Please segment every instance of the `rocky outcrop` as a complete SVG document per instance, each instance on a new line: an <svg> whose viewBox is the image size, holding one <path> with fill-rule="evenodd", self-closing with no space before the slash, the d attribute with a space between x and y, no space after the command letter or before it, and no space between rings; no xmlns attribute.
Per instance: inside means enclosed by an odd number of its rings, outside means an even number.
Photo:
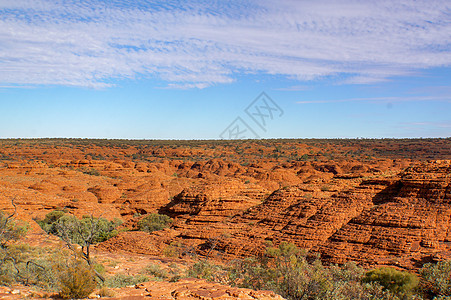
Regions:
<svg viewBox="0 0 451 300"><path fill-rule="evenodd" d="M259 203L269 194L268 190L252 184L246 184L236 180L229 179L216 182L207 182L203 184L183 190L181 193L174 197L173 201L159 211L174 217L180 215L187 215L229 217L235 214Z"/></svg>
<svg viewBox="0 0 451 300"><path fill-rule="evenodd" d="M365 265L391 264L409 268L416 268L423 261L437 257L450 257L451 243L450 237L451 227L451 173L449 161L436 161L414 165L398 175L376 177L369 179L338 179L330 181L327 185L302 184L279 189L263 199L250 198L236 199L242 188L222 184L224 199L219 200L220 190L210 186L201 191L197 189L184 190L162 211L176 217L174 228L181 232L180 238L197 240L200 246L205 245L199 241L218 239L217 249L223 252L230 258L261 254L268 242L275 244L285 241L291 242L302 248L320 253L325 261L333 263L342 263L351 259ZM241 201L242 206L236 205Z"/></svg>
<svg viewBox="0 0 451 300"><path fill-rule="evenodd" d="M349 260L356 260L370 265L381 264L394 264L409 268L419 267L424 261L451 257L451 168L450 161L435 161L416 165L407 169L401 174L401 178L385 188L373 197L373 205L354 218L334 234L329 237L325 243L317 248L325 258L332 262L339 263ZM373 182L365 182L363 186L375 183Z"/></svg>
<svg viewBox="0 0 451 300"><path fill-rule="evenodd" d="M365 265L396 264L408 268L413 268L425 261L449 257L451 239L450 218L450 161L419 161L428 158L450 157L451 140L447 139L425 140L310 140L223 142L191 141L184 143L162 145L154 141L17 141L0 141L0 210L12 211L11 199L15 199L18 217L32 223L34 218L40 218L53 209L64 209L78 216L89 214L136 223L137 216L155 212L165 213L175 218L171 231L165 232L170 239L153 234L145 238L133 231L128 235L120 235L125 249L133 244L140 245L141 253L148 251L139 240L133 240L133 234L145 240L167 245L173 241L188 244L202 253L214 244L218 254L227 259L261 254L267 244L288 241L322 255L327 262L339 263L354 259Z"/></svg>
<svg viewBox="0 0 451 300"><path fill-rule="evenodd" d="M276 299L280 300L285 299L271 291L256 291L249 289L237 288L197 279L187 278L189 279L183 279L177 282L148 282L136 285L136 289L143 290L149 294L145 296L157 299L227 299L247 299L251 300L256 299L265 300Z"/></svg>

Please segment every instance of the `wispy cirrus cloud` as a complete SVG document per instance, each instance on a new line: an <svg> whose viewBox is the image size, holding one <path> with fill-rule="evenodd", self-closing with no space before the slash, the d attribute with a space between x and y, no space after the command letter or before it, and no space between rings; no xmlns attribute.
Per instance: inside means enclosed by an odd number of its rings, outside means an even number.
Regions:
<svg viewBox="0 0 451 300"><path fill-rule="evenodd" d="M266 1L138 1L124 0L104 1L82 0L78 1L4 0L0 3L0 82L3 86L14 85L44 85L49 84L94 87L108 87L114 79L145 77L153 77L166 81L169 88L202 88L212 85L233 82L238 74L265 74L281 76L300 81L317 79L329 76L343 76L346 83L369 83L383 81L393 76L407 75L429 68L451 65L451 3L443 0L404 1L296 1L292 0Z"/></svg>
<svg viewBox="0 0 451 300"><path fill-rule="evenodd" d="M321 100L303 100L295 102L298 104L311 104L332 103L355 102L385 102L383 103L390 102L395 102L418 101L440 101L451 102L451 96L395 96L393 97L374 97L352 98L339 99Z"/></svg>
<svg viewBox="0 0 451 300"><path fill-rule="evenodd" d="M444 121L442 122L408 122L402 123L403 125L410 126L433 126L443 128L451 128L451 121Z"/></svg>

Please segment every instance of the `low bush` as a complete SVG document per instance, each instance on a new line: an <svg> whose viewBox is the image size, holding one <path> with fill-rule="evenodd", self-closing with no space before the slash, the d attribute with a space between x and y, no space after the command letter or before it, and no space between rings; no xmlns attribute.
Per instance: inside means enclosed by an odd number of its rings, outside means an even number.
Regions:
<svg viewBox="0 0 451 300"><path fill-rule="evenodd" d="M89 266L85 260L75 256L67 250L63 251L59 251L55 249L32 247L22 244L14 245L9 248L11 257L14 257L14 261L9 261L7 266L9 273L7 284L18 283L24 284L28 286L36 286L47 291L56 292L60 292L60 296L64 298L80 298L85 297L91 293L96 286L95 278L93 268Z"/></svg>
<svg viewBox="0 0 451 300"><path fill-rule="evenodd" d="M115 292L114 291L107 288L107 287L104 286L100 288L98 294L101 297L113 297L115 296Z"/></svg>
<svg viewBox="0 0 451 300"><path fill-rule="evenodd" d="M5 212L0 211L0 245L2 249L7 248L7 243L17 240L26 234L28 228L28 224L14 220L11 215L9 217Z"/></svg>
<svg viewBox="0 0 451 300"><path fill-rule="evenodd" d="M170 282L176 282L182 278L185 277L183 273L184 273L175 263L171 263L169 266L169 270L168 277Z"/></svg>
<svg viewBox="0 0 451 300"><path fill-rule="evenodd" d="M165 279L169 276L166 270L162 269L161 268L159 265L154 264L150 264L143 270L145 274L147 274L153 276L158 279Z"/></svg>
<svg viewBox="0 0 451 300"><path fill-rule="evenodd" d="M162 252L162 254L166 257L178 257L181 253L183 247L181 243L177 242L172 242L164 248Z"/></svg>
<svg viewBox="0 0 451 300"><path fill-rule="evenodd" d="M422 285L421 286L423 291L430 297L436 299L445 299L442 297L449 297L451 300L451 260L446 261L442 261L435 264L429 263L424 265L422 269L421 268L419 272L423 279Z"/></svg>
<svg viewBox="0 0 451 300"><path fill-rule="evenodd" d="M106 279L105 284L107 287L114 288L120 288L129 286L133 286L140 283L144 282L149 281L149 278L145 275L137 275L135 276L123 274L117 274L113 276Z"/></svg>
<svg viewBox="0 0 451 300"><path fill-rule="evenodd" d="M214 265L207 261L199 261L192 265L188 271L188 276L207 279L236 286L260 290L272 290L287 299L315 299L320 300L353 299L368 300L372 299L389 300L399 299L396 294L385 288L376 281L365 282L361 280L365 273L364 269L353 263L349 263L342 266L333 265L325 267L318 258L306 256L306 252L298 249L295 245L288 243L282 243L277 247L268 247L266 254L258 258L254 257L236 260L223 267ZM413 286L407 285L403 291L408 291Z"/></svg>
<svg viewBox="0 0 451 300"><path fill-rule="evenodd" d="M221 268L221 267L204 260L195 263L188 269L187 273L188 277L198 278L203 279L205 279L209 281L214 281L221 282L221 276L222 278L224 272Z"/></svg>
<svg viewBox="0 0 451 300"><path fill-rule="evenodd" d="M48 213L43 220L38 220L36 221L41 228L48 233L57 234L56 229L53 225L54 224L63 216L65 215L65 212L61 210L55 210Z"/></svg>
<svg viewBox="0 0 451 300"><path fill-rule="evenodd" d="M165 228L169 227L173 220L168 216L160 214L155 213L151 213L143 218L139 221L138 222L138 229L141 231L151 232L161 230Z"/></svg>
<svg viewBox="0 0 451 300"><path fill-rule="evenodd" d="M60 264L55 267L58 272L58 279L60 290L59 294L62 298L77 299L81 298L85 298L93 292L97 285L94 273L93 268L88 265L85 260L77 259L70 259L64 264Z"/></svg>
<svg viewBox="0 0 451 300"><path fill-rule="evenodd" d="M99 171L97 169L91 168L92 169L87 168L83 167L85 168L78 168L77 171L79 171L85 174L95 176L99 176L101 175Z"/></svg>
<svg viewBox="0 0 451 300"><path fill-rule="evenodd" d="M368 283L376 282L382 286L386 290L387 290L396 295L400 298L404 298L410 296L419 283L418 277L414 274L408 272L396 270L396 269L388 267L381 267L368 272L363 276L362 281Z"/></svg>

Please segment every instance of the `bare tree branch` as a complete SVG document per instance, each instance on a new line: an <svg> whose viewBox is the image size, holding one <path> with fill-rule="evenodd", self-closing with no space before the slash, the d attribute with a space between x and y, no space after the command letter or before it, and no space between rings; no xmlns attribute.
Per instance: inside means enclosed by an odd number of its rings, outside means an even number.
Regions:
<svg viewBox="0 0 451 300"><path fill-rule="evenodd" d="M11 204L12 204L14 208L14 212L5 219L5 224L7 223L9 219L13 217L16 213L17 211L17 207L15 203L14 202L16 198L17 197L15 197L11 199Z"/></svg>
<svg viewBox="0 0 451 300"><path fill-rule="evenodd" d="M17 211L17 207L15 203L14 202L16 198L17 197L15 197L11 199L12 207L13 205L14 209L13 213L6 217L2 220L2 224L0 224L0 247L4 249L6 244L9 240L13 239L14 233L12 232L8 232L10 229L8 225L8 224L12 218L13 218Z"/></svg>

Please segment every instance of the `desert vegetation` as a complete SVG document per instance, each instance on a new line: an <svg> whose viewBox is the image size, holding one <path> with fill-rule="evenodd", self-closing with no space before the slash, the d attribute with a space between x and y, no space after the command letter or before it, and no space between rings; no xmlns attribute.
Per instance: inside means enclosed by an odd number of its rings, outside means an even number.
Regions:
<svg viewBox="0 0 451 300"><path fill-rule="evenodd" d="M38 221L47 232L59 236L67 243L76 243L83 247L76 251L72 246L67 250L35 248L20 243L20 238L25 232L26 225L15 222L12 214L1 213L1 256L0 275L1 284L21 283L41 288L48 292L57 292L61 298L83 298L89 296L97 287L101 295L108 296L115 294L107 288L121 288L152 280L176 281L186 277L200 278L229 285L260 290L273 290L287 299L444 299L451 296L451 261L445 261L434 264L426 264L417 274L388 267L383 267L367 270L351 262L340 265L326 265L316 256L309 256L307 252L290 243L284 242L275 247L268 244L264 256L232 260L226 264L213 262L206 257L199 256L183 271L175 267L163 269L158 265L150 264L142 269L138 275L117 274L104 279L99 275L96 269L104 269L93 262L83 250L87 242L92 243L102 241L114 231L115 224L100 218L85 217L80 220L61 211L52 211L42 220ZM152 214L145 222L153 231L163 229L171 219Z"/></svg>
<svg viewBox="0 0 451 300"><path fill-rule="evenodd" d="M168 216L156 213L152 213L139 220L138 223L138 228L139 230L151 233L151 232L161 230L168 227L172 223L172 219Z"/></svg>
<svg viewBox="0 0 451 300"><path fill-rule="evenodd" d="M318 257L308 257L306 252L289 243L282 243L277 247L267 247L265 256L235 260L227 266L219 265L203 260L194 263L189 269L187 274L191 276L257 290L273 290L288 299L416 299L447 299L450 295L451 282L450 269L451 261L446 261L436 264L427 264L419 271L419 275L389 267L382 267L368 270L358 266L353 262L349 262L342 265L333 265L325 266Z"/></svg>
<svg viewBox="0 0 451 300"><path fill-rule="evenodd" d="M247 295L258 298L264 290L274 291L263 296L275 300L280 295L288 299L445 299L450 296L449 211L450 160L450 139L356 140L154 141L44 139L40 140L0 140L0 226L1 251L0 282L5 287L33 290L36 296L75 298L94 296L159 295L163 297L188 292L197 297L230 293Z"/></svg>

